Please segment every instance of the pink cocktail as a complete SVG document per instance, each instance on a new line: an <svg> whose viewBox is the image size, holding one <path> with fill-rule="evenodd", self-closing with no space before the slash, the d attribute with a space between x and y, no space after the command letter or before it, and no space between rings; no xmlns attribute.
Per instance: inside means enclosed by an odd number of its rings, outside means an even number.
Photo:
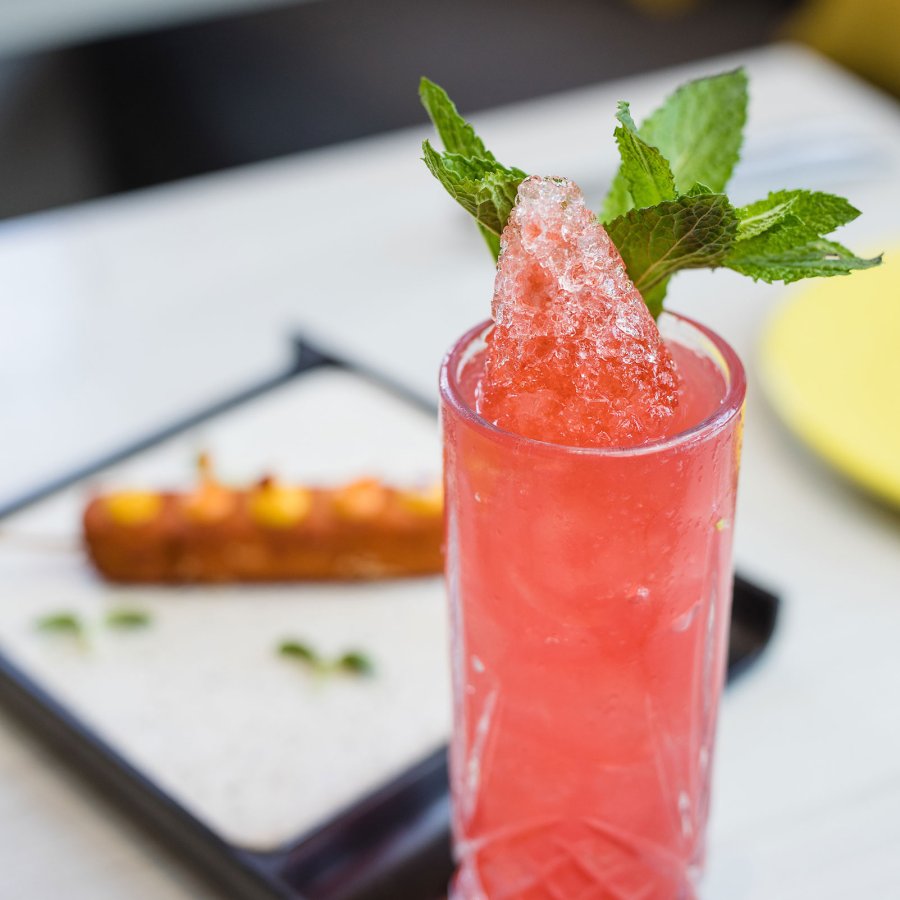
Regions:
<svg viewBox="0 0 900 900"><path fill-rule="evenodd" d="M741 364L727 343L691 320L664 314L659 324L679 374L677 413L665 435L637 446L575 447L532 439L497 428L476 413L476 394L484 369L484 325L471 331L447 354L441 376L446 482L448 575L452 619L455 717L451 757L455 847L459 865L454 897L531 900L627 899L666 900L692 899L703 858L716 714L724 673L731 592L731 546L745 382Z"/></svg>

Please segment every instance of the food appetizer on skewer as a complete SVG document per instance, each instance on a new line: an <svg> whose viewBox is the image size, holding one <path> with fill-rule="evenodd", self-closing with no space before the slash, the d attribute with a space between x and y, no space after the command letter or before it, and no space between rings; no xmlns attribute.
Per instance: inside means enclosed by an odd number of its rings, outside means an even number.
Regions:
<svg viewBox="0 0 900 900"><path fill-rule="evenodd" d="M315 580L365 580L434 574L443 570L442 533L443 499L439 484L425 489L402 489L368 478L333 488L284 484L269 476L248 488L236 489L221 483L214 475L208 455L200 457L198 485L189 492L125 491L94 496L84 510L83 533L87 553L98 572L109 581L128 583L210 583Z"/></svg>

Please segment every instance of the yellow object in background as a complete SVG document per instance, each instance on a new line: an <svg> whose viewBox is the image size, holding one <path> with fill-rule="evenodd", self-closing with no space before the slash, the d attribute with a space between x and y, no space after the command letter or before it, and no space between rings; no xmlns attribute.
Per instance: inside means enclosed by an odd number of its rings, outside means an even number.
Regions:
<svg viewBox="0 0 900 900"><path fill-rule="evenodd" d="M900 95L900 56L897 49L898 36L900 32L900 2L896 0L806 0L789 20L784 30L784 36L805 43L895 94Z"/></svg>
<svg viewBox="0 0 900 900"><path fill-rule="evenodd" d="M866 489L900 508L900 250L886 255L883 266L843 277L819 280L795 295L773 316L762 342L761 371L769 399L790 428L821 456Z"/></svg>

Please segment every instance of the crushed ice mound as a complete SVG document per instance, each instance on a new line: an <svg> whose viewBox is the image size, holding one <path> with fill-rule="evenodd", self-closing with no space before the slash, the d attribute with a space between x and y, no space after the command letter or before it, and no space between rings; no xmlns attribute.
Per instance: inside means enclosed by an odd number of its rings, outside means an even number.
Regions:
<svg viewBox="0 0 900 900"><path fill-rule="evenodd" d="M564 179L532 176L523 181L502 238L492 309L495 326L490 337L478 400L479 413L502 429L540 440L578 446L634 446L669 433L678 399L678 381L673 360L642 298L627 275L620 254L601 225L586 206L579 187Z"/></svg>

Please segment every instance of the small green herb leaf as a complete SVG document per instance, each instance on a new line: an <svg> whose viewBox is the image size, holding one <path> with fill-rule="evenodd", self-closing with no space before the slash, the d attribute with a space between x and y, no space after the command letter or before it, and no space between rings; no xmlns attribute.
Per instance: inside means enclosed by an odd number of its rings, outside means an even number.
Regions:
<svg viewBox="0 0 900 900"><path fill-rule="evenodd" d="M786 190L769 194L765 200L758 201L737 211L742 223L749 222L749 227L739 228L739 244L735 248L735 255L757 256L761 254L790 250L822 237L854 219L861 213L843 198L826 193L801 190Z"/></svg>
<svg viewBox="0 0 900 900"><path fill-rule="evenodd" d="M637 130L641 139L655 148L669 163L677 192L689 192L698 181L713 193L724 191L739 156L746 119L748 95L746 73L740 69L690 82L677 89ZM636 199L632 197L624 161L614 179L603 208L602 221L608 222L626 212L635 205Z"/></svg>
<svg viewBox="0 0 900 900"><path fill-rule="evenodd" d="M733 242L737 227L737 215L723 194L698 194L691 196L684 196L643 209L634 209L607 224L609 234L622 256L629 274L654 316L660 313L667 281L677 270L693 268L712 268L722 265Z"/></svg>
<svg viewBox="0 0 900 900"><path fill-rule="evenodd" d="M457 202L476 219L483 232L491 234L497 238L496 247L499 254L499 238L515 203L518 186L526 175L519 170L508 169L493 160L477 157L469 157L450 152L438 153L426 139L423 145L423 158L427 167ZM492 251L494 245L489 241Z"/></svg>
<svg viewBox="0 0 900 900"><path fill-rule="evenodd" d="M668 163L657 148L646 143L639 135L631 117L628 103L620 102L617 117L621 124L614 132L622 161L622 172L635 207L652 206L662 201L674 199L676 195L674 179Z"/></svg>
<svg viewBox="0 0 900 900"><path fill-rule="evenodd" d="M487 149L472 127L458 112L456 107L443 88L423 77L420 82L419 94L421 101L437 131L446 151L470 157L476 157L496 162L495 158Z"/></svg>
<svg viewBox="0 0 900 900"><path fill-rule="evenodd" d="M278 645L278 653L282 656L302 661L314 665L320 664L321 660L317 652L308 644L293 640L285 640Z"/></svg>
<svg viewBox="0 0 900 900"><path fill-rule="evenodd" d="M739 219L736 239L740 241L747 240L762 234L774 227L782 223L788 218L795 203L793 197L782 200L775 200L771 194L766 200L756 202L735 210Z"/></svg>
<svg viewBox="0 0 900 900"><path fill-rule="evenodd" d="M826 193L801 190L786 190L772 193L766 198L738 210L739 221L738 239L728 255L725 265L742 274L767 282L782 281L788 283L808 277L840 275L878 265L882 258L862 259L841 245L825 239L825 235L856 218L860 212L843 198Z"/></svg>
<svg viewBox="0 0 900 900"><path fill-rule="evenodd" d="M494 259L499 256L500 237L516 198L517 188L526 175L522 170L503 166L487 148L469 123L459 115L456 107L442 88L423 77L420 84L420 98L446 149L440 154L427 140L423 145L423 159L427 167L457 202L476 219L480 231Z"/></svg>
<svg viewBox="0 0 900 900"><path fill-rule="evenodd" d="M142 610L122 608L109 611L105 618L105 622L108 627L122 630L143 628L148 626L151 622L151 616Z"/></svg>
<svg viewBox="0 0 900 900"><path fill-rule="evenodd" d="M336 662L335 667L340 670L352 674L363 676L368 676L374 674L375 669L374 664L370 657L358 650L345 652Z"/></svg>
<svg viewBox="0 0 900 900"><path fill-rule="evenodd" d="M748 97L748 78L743 68L713 76L694 80L678 88L641 126L641 136L660 150L669 160L679 192L687 190L698 181L718 192L724 191L739 157L747 115Z"/></svg>
<svg viewBox="0 0 900 900"><path fill-rule="evenodd" d="M879 265L882 260L881 255L868 259L858 257L838 243L822 239L817 239L806 244L781 250L764 251L754 254L744 252L729 254L724 265L744 275L769 283L780 281L788 283L811 277L823 277L848 274L856 270L866 269ZM736 249L746 246L738 243Z"/></svg>
<svg viewBox="0 0 900 900"><path fill-rule="evenodd" d="M57 612L40 617L36 622L35 625L38 630L49 633L56 633L76 635L82 635L84 630L83 624L77 614L70 612Z"/></svg>

